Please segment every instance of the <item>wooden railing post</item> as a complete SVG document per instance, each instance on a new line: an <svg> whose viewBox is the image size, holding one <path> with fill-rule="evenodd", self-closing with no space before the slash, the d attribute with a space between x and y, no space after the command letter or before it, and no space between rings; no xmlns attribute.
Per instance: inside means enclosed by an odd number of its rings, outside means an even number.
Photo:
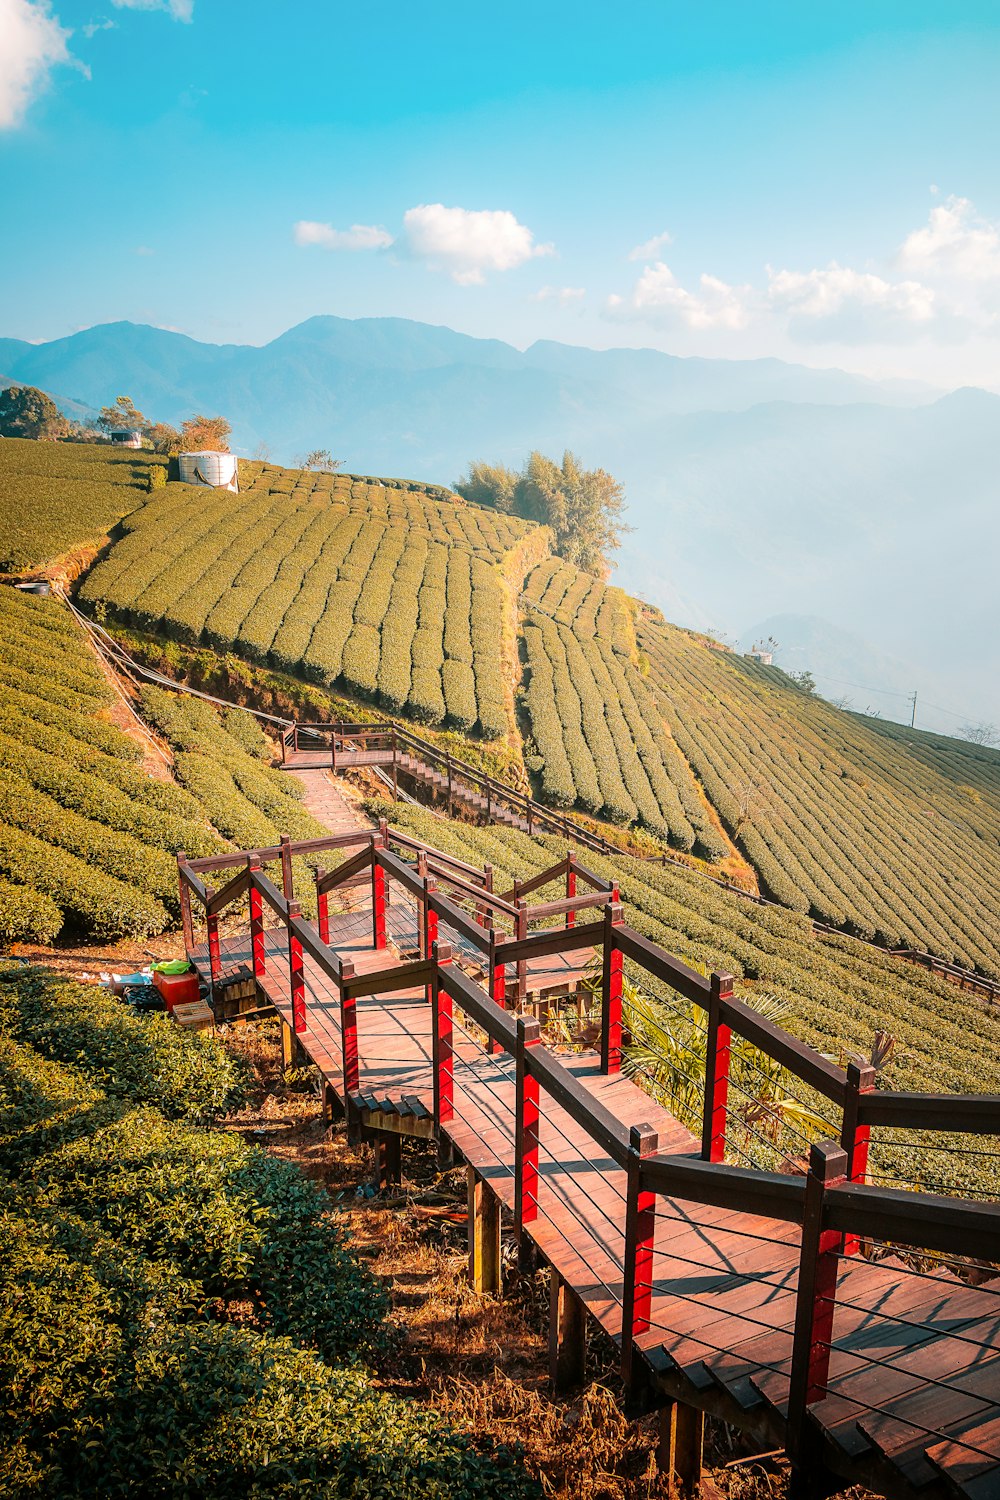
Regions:
<svg viewBox="0 0 1000 1500"><path fill-rule="evenodd" d="M575 855L572 851L567 854L566 887L566 896L567 900L575 898L577 891L577 877L575 867ZM576 912L571 910L567 914L566 923L567 927L574 927L576 919Z"/></svg>
<svg viewBox="0 0 1000 1500"><path fill-rule="evenodd" d="M484 878L484 891L491 896L494 892L494 874L492 865L484 864L483 868ZM476 919L479 924L485 926L491 917L491 908L484 904L477 904L476 911Z"/></svg>
<svg viewBox="0 0 1000 1500"><path fill-rule="evenodd" d="M813 1450L807 1417L808 1408L824 1398L826 1393L837 1286L838 1260L842 1242L841 1232L823 1228L825 1192L846 1180L847 1156L842 1147L829 1141L812 1144L805 1196L788 1404L787 1450L793 1466L803 1472L813 1463Z"/></svg>
<svg viewBox="0 0 1000 1500"><path fill-rule="evenodd" d="M537 1020L518 1017L515 1050L516 1075L515 1120L515 1196L514 1212L515 1228L522 1262L528 1249L523 1227L535 1221L538 1211L539 1117L539 1089L537 1080L529 1072L530 1049L540 1044L540 1028Z"/></svg>
<svg viewBox="0 0 1000 1500"><path fill-rule="evenodd" d="M355 998L346 994L345 989L347 982L355 977L354 963L341 957L337 977L340 1000L343 1079L345 1098L359 1091L359 1057L357 1019L357 1003Z"/></svg>
<svg viewBox="0 0 1000 1500"><path fill-rule="evenodd" d="M293 1023L294 1033L302 1033L306 1028L306 999L304 965L301 941L293 929L293 919L299 917L301 913L299 901L289 901L288 908L289 965Z"/></svg>
<svg viewBox="0 0 1000 1500"><path fill-rule="evenodd" d="M182 873L182 869L187 866L188 860L184 851L179 851L177 855L178 875L178 891L185 951L189 958L194 946L194 937L191 907L191 893Z"/></svg>
<svg viewBox="0 0 1000 1500"><path fill-rule="evenodd" d="M392 750L392 792L394 802L398 802L398 766L397 733L395 725L393 725L391 742Z"/></svg>
<svg viewBox="0 0 1000 1500"><path fill-rule="evenodd" d="M290 901L294 898L292 859L289 836L282 833L279 837L282 878L282 890L286 900Z"/></svg>
<svg viewBox="0 0 1000 1500"><path fill-rule="evenodd" d="M619 1073L621 1065L623 968L622 953L615 940L615 927L623 921L621 905L613 902L605 906L604 915L601 1038L601 1070L605 1073Z"/></svg>
<svg viewBox="0 0 1000 1500"><path fill-rule="evenodd" d="M434 1098L434 1121L440 1132L440 1126L454 1117L453 1039L453 1004L451 994L447 986L447 970L452 962L452 950L450 944L435 942L430 953L436 965L432 981L434 1026L433 1035Z"/></svg>
<svg viewBox="0 0 1000 1500"><path fill-rule="evenodd" d="M432 878L425 876L423 883L423 956L429 958L433 953L434 947L438 940L438 915L431 907L431 898L436 889L436 883ZM429 983L425 991L428 1003L432 1002L432 987Z"/></svg>
<svg viewBox="0 0 1000 1500"><path fill-rule="evenodd" d="M861 1065L852 1061L847 1064L847 1084L844 1103L841 1143L847 1158L846 1176L849 1181L862 1183L866 1180L870 1139L870 1126L859 1121L860 1096L872 1093L876 1085L876 1069L870 1064ZM844 1237L843 1251L844 1255L856 1255L861 1248L858 1236L848 1235Z"/></svg>
<svg viewBox="0 0 1000 1500"><path fill-rule="evenodd" d="M318 928L321 940L324 944L329 945L330 939L329 910L329 892L320 890L320 885L326 874L325 869L318 867L315 874Z"/></svg>
<svg viewBox="0 0 1000 1500"><path fill-rule="evenodd" d="M486 799L485 818L487 823L492 822L492 782L491 778L487 777L486 782Z"/></svg>
<svg viewBox="0 0 1000 1500"><path fill-rule="evenodd" d="M527 960L523 958L516 961L517 990L517 1008L521 1009L526 1002L527 994ZM516 901L517 913L515 924L515 936L518 941L522 941L528 936L528 926L527 903L522 897Z"/></svg>
<svg viewBox="0 0 1000 1500"><path fill-rule="evenodd" d="M335 773L337 769L337 725L331 726L331 770Z"/></svg>
<svg viewBox="0 0 1000 1500"><path fill-rule="evenodd" d="M250 874L250 881L248 893L249 901L252 966L255 980L264 978L266 967L266 955L263 916L263 899L254 877L260 870L259 860L248 857L248 870Z"/></svg>
<svg viewBox="0 0 1000 1500"><path fill-rule="evenodd" d="M642 1159L655 1153L658 1147L658 1135L648 1123L631 1127L627 1169L622 1336L622 1377L627 1388L632 1385L634 1376L634 1340L650 1327L656 1194L642 1186Z"/></svg>
<svg viewBox="0 0 1000 1500"><path fill-rule="evenodd" d="M720 1019L722 1002L732 997L733 976L713 972L710 977L710 991L707 1021L705 1079L703 1108L702 1159L712 1162L725 1161L728 1095L731 1049L731 1027Z"/></svg>
<svg viewBox="0 0 1000 1500"><path fill-rule="evenodd" d="M378 849L377 851L374 835L371 842L372 866L372 899L373 945L376 950L386 949L386 882L385 871L378 862Z"/></svg>

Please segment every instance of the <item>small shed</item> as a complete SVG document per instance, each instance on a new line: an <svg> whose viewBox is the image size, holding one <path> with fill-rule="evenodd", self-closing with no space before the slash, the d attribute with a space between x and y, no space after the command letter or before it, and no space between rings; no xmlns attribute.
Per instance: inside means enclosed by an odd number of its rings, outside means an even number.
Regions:
<svg viewBox="0 0 1000 1500"><path fill-rule="evenodd" d="M203 450L178 454L178 471L181 482L225 489L232 492L238 492L238 461L236 455L208 450Z"/></svg>
<svg viewBox="0 0 1000 1500"><path fill-rule="evenodd" d="M136 449L140 449L142 445L142 433L138 430L121 429L110 431L110 438L112 445Z"/></svg>
<svg viewBox="0 0 1000 1500"><path fill-rule="evenodd" d="M753 649L745 653L746 657L761 664L769 666L773 664L773 652L759 647L754 647Z"/></svg>

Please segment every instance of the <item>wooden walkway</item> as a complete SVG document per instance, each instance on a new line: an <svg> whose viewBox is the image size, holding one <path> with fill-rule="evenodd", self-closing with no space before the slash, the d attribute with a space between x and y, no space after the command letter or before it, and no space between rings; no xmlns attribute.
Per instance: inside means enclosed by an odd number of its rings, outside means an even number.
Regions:
<svg viewBox="0 0 1000 1500"><path fill-rule="evenodd" d="M809 1410L809 1425L831 1472L894 1496L1000 1498L1000 1283L968 1286L940 1267L920 1272L891 1254L878 1262L847 1254L836 1257L827 1394ZM652 1294L648 1328L638 1336L647 1389L691 1409L714 1414L750 1430L765 1447L784 1446L800 1264L801 1222L658 1193L652 1242ZM422 987L357 1000L360 1081L357 1093L344 1097L340 997L333 979L305 955L306 1025L295 1038L357 1124L380 1133L444 1137L503 1208L514 1210L517 1166L515 1060L507 1052L492 1056L456 1011L453 1055L454 1117L434 1129L433 1009ZM538 1216L525 1231L558 1280L614 1340L622 1342L628 1175L554 1099L545 1095L539 1125ZM657 1150L682 1161L698 1159L699 1142L624 1075L603 1073L595 1052L559 1058L595 1102L625 1127L649 1126L659 1135ZM330 946L362 975L398 966L399 957L371 945L370 911L331 915ZM263 991L288 1026L293 1026L286 929L267 929ZM224 970L251 962L249 937L237 935L221 943ZM409 941L408 906L390 905L389 941ZM191 955L204 973L209 965L201 947Z"/></svg>

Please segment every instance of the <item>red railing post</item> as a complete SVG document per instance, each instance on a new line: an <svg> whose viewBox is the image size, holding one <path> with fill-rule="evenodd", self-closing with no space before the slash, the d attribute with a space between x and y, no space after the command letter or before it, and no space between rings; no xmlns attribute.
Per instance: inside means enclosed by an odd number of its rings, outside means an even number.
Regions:
<svg viewBox="0 0 1000 1500"><path fill-rule="evenodd" d="M454 1114L453 1093L453 1001L447 986L447 968L452 964L452 950L450 944L434 942L432 953L435 969L432 981L434 1012L433 1048L434 1070L434 1120L437 1127L452 1119Z"/></svg>
<svg viewBox="0 0 1000 1500"><path fill-rule="evenodd" d="M810 1431L807 1419L808 1408L822 1400L826 1393L837 1286L838 1263L842 1240L840 1232L823 1228L825 1192L846 1180L847 1156L843 1148L829 1141L812 1145L806 1185L788 1402L787 1449L793 1466L803 1471L811 1461Z"/></svg>
<svg viewBox="0 0 1000 1500"><path fill-rule="evenodd" d="M523 958L516 961L517 992L517 1007L522 1009L527 997L527 960ZM523 898L518 898L516 903L517 911L515 926L515 936L518 941L522 941L528 936L528 926L527 903Z"/></svg>
<svg viewBox="0 0 1000 1500"><path fill-rule="evenodd" d="M293 1029L297 1034L306 1030L306 998L304 964L301 940L294 930L293 921L300 916L300 904L296 901L288 901L289 966L293 1024Z"/></svg>
<svg viewBox="0 0 1000 1500"><path fill-rule="evenodd" d="M622 953L615 940L615 927L622 922L622 910L620 904L609 902L604 911L601 1036L601 1070L605 1073L618 1073L621 1067L623 967Z"/></svg>
<svg viewBox="0 0 1000 1500"><path fill-rule="evenodd" d="M194 946L194 937L190 890L183 876L183 868L189 864L186 855L182 850L177 853L178 877L178 890L185 950L189 958Z"/></svg>
<svg viewBox="0 0 1000 1500"><path fill-rule="evenodd" d="M728 1096L731 1050L731 1027L722 1020L722 1002L731 998L733 986L732 976L713 972L710 977L710 991L707 1022L705 1080L703 1111L702 1159L712 1162L723 1162L725 1158Z"/></svg>
<svg viewBox="0 0 1000 1500"><path fill-rule="evenodd" d="M515 1200L514 1209L515 1231L523 1258L526 1247L523 1227L535 1221L538 1211L539 1128L540 1122L538 1081L530 1075L530 1050L540 1044L540 1028L537 1020L518 1017L515 1052L516 1073L515 1124Z"/></svg>
<svg viewBox="0 0 1000 1500"><path fill-rule="evenodd" d="M219 914L210 914L206 915L207 936L210 972L210 980L213 991L221 976L221 953L219 933Z"/></svg>
<svg viewBox="0 0 1000 1500"><path fill-rule="evenodd" d="M373 945L377 951L386 948L386 882L385 871L378 862L378 852L373 836L371 845L372 863L372 897Z"/></svg>
<svg viewBox="0 0 1000 1500"><path fill-rule="evenodd" d="M876 1085L876 1070L871 1064L861 1065L852 1061L847 1064L847 1085L844 1103L841 1143L847 1157L846 1177L849 1181L862 1183L866 1180L870 1139L870 1127L859 1120L860 1096L872 1093ZM858 1236L848 1235L844 1237L843 1251L844 1255L856 1255L861 1248Z"/></svg>
<svg viewBox="0 0 1000 1500"><path fill-rule="evenodd" d="M650 1327L656 1194L642 1186L642 1159L656 1153L659 1136L648 1123L631 1127L627 1175L623 1299L622 1349L622 1376L627 1388L631 1385L633 1376L633 1341Z"/></svg>
<svg viewBox="0 0 1000 1500"><path fill-rule="evenodd" d="M266 957L263 915L263 900L254 878L261 868L258 859L248 857L248 869L250 880L248 893L249 903L252 965L255 980L263 979L266 969Z"/></svg>
<svg viewBox="0 0 1000 1500"><path fill-rule="evenodd" d="M294 896L293 881L292 858L290 847L290 839L288 835L283 834L279 836L282 879L282 890L286 900L291 901Z"/></svg>
<svg viewBox="0 0 1000 1500"><path fill-rule="evenodd" d="M431 901L437 885L432 878L425 876L423 883L423 956L428 958L432 956L434 947L438 940L438 913L432 909ZM432 988L429 984L426 990L426 997L429 1004L432 1000Z"/></svg>
<svg viewBox="0 0 1000 1500"><path fill-rule="evenodd" d="M340 998L343 1079L345 1097L359 1092L359 1058L356 999L346 993L346 986L355 976L354 963L341 958L337 980Z"/></svg>
<svg viewBox="0 0 1000 1500"><path fill-rule="evenodd" d="M319 889L326 872L321 868L317 868L315 874L318 928L321 940L324 944L329 945L330 939L329 908L329 892Z"/></svg>
<svg viewBox="0 0 1000 1500"><path fill-rule="evenodd" d="M575 867L575 855L572 851L567 854L566 887L566 896L567 900L575 898L577 891L577 877ZM571 927L575 926L576 912L572 910L567 913L566 926Z"/></svg>

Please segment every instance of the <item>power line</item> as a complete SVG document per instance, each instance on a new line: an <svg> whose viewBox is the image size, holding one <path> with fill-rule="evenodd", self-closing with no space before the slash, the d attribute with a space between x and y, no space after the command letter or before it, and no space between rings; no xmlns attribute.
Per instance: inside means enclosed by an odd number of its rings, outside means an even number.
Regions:
<svg viewBox="0 0 1000 1500"><path fill-rule="evenodd" d="M859 691L870 692L899 698L911 703L915 701L916 693L902 693L897 691L875 686L858 684L833 677L818 668L817 675L829 682L844 686L852 687ZM965 722L970 722L970 715L962 714L928 702L924 699L924 706Z"/></svg>

